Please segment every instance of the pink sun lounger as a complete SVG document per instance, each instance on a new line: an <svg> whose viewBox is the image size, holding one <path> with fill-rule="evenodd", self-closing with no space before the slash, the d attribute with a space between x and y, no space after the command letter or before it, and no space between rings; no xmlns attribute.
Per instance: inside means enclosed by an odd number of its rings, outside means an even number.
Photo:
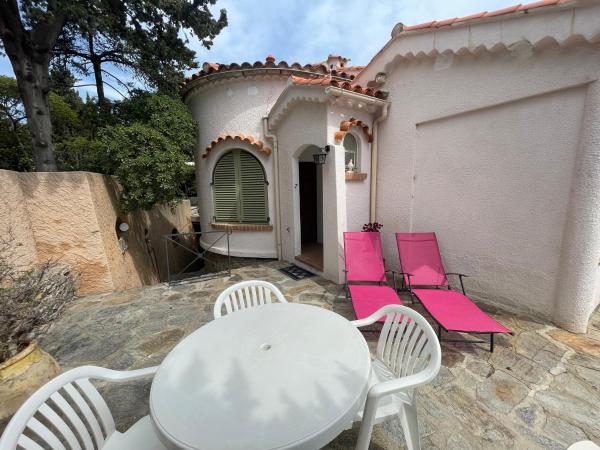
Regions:
<svg viewBox="0 0 600 450"><path fill-rule="evenodd" d="M412 294L419 300L430 315L438 323L438 336L441 340L441 330L447 331L480 334L490 334L490 352L494 350L494 333L513 333L509 329L500 324L483 311L472 301L466 296L463 279L467 275L456 273L446 273L443 266L436 236L434 232L425 233L396 233L396 238L403 278L404 283ZM447 275L455 275L459 277L462 293L451 290ZM480 341L446 340L456 342L484 342ZM415 289L415 286L428 287Z"/></svg>
<svg viewBox="0 0 600 450"><path fill-rule="evenodd" d="M394 304L402 304L396 292L394 285L393 289L387 285L386 273L382 255L380 232L344 232L344 239L345 271L346 277L346 297L351 299L357 319L368 317L385 305ZM395 273L388 271L393 273L395 285ZM365 282L370 284L356 284ZM384 322L384 316L380 321Z"/></svg>

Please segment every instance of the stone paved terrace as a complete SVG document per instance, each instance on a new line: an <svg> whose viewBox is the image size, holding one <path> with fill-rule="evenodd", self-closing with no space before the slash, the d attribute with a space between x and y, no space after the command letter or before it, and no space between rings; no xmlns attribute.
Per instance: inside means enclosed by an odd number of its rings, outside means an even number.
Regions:
<svg viewBox="0 0 600 450"><path fill-rule="evenodd" d="M588 335L575 335L534 320L497 312L493 316L516 332L514 337L498 337L494 354L475 345L443 344L443 366L437 379L430 385L420 390L418 405L423 448L458 449L508 448L527 449L562 449L576 441L588 438L600 443L600 313L596 312ZM285 264L273 261L266 263L234 269L233 276L171 287L160 285L118 293L89 296L73 303L62 318L41 338L41 345L56 358L64 369L86 364L93 364L120 370L139 368L158 364L175 344L185 336L212 319L213 304L218 294L227 286L245 279L263 279L276 283L290 301L314 304L337 312L350 319L355 318L340 286L316 277L302 281L293 281L275 269ZM148 413L149 381L104 389L120 429L124 430L140 417ZM392 421L375 427L371 448L388 450L405 448L399 422ZM327 449L354 449L358 431L356 427L340 435ZM377 333L366 333L367 340L374 343Z"/></svg>

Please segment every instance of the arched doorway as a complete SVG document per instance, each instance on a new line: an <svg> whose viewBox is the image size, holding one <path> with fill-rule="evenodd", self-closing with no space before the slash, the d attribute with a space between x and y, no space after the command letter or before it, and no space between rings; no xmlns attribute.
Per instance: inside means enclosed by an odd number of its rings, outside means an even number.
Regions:
<svg viewBox="0 0 600 450"><path fill-rule="evenodd" d="M322 178L322 166L315 164L312 155L320 149L315 146L307 146L300 155L298 159L298 176L301 253L295 257L300 261L314 268L319 271L323 271L323 211Z"/></svg>

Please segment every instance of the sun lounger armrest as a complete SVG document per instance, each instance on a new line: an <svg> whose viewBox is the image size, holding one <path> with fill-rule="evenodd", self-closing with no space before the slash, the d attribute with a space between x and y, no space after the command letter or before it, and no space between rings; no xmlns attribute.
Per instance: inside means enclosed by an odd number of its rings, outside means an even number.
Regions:
<svg viewBox="0 0 600 450"><path fill-rule="evenodd" d="M388 269L389 270L385 270L385 273L391 272L393 277L393 286L395 292L397 290L396 283L396 274L401 274L401 272L398 272L394 270Z"/></svg>
<svg viewBox="0 0 600 450"><path fill-rule="evenodd" d="M396 288L396 277L395 279L396 274L403 276L406 275L408 279L408 285L409 291L411 290L411 286L410 277L414 275L413 274L405 272L392 270L386 270L386 274L388 272L392 272L393 276L394 286L394 290L398 290Z"/></svg>
<svg viewBox="0 0 600 450"><path fill-rule="evenodd" d="M466 294L464 286L463 279L464 278L470 277L468 275L460 273L445 273L446 276L450 275L454 275L459 277L459 279L463 293L463 294L467 295Z"/></svg>

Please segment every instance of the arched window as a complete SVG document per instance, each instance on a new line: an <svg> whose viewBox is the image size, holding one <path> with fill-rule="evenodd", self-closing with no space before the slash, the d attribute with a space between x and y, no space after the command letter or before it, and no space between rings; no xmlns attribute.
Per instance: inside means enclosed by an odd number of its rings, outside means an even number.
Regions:
<svg viewBox="0 0 600 450"><path fill-rule="evenodd" d="M259 160L247 151L235 149L226 153L217 161L213 173L212 185L214 206L214 221L218 222L235 223L264 224L269 222L268 211L267 186L268 184L264 170Z"/></svg>
<svg viewBox="0 0 600 450"><path fill-rule="evenodd" d="M348 166L351 160L354 166L354 170L359 171L360 169L360 163L359 158L358 145L355 137L351 133L346 133L343 141L343 145L345 152L345 167L348 171Z"/></svg>

